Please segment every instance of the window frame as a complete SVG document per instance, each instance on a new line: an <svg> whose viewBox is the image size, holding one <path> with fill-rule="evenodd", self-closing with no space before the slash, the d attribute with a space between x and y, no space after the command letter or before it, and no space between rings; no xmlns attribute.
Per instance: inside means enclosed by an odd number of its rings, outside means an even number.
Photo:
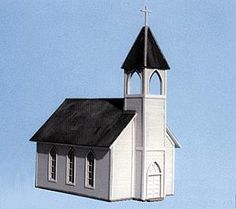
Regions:
<svg viewBox="0 0 236 209"><path fill-rule="evenodd" d="M48 157L48 181L53 182L57 182L57 163L58 165L57 161L58 163L57 158L57 151L55 146L54 146L50 149ZM55 153L55 161L54 159L55 163L55 177L52 177L53 167L52 168L53 164L52 166L53 158L52 154L53 150Z"/></svg>
<svg viewBox="0 0 236 209"><path fill-rule="evenodd" d="M73 148L70 148L70 149L67 154L66 163L66 184L71 185L73 185L74 187L76 180L76 157L75 152ZM72 168L73 176L73 181L70 181L70 168L71 170L70 166L71 164L69 155L71 155L69 154L73 153L73 170Z"/></svg>
<svg viewBox="0 0 236 209"><path fill-rule="evenodd" d="M95 181L96 177L95 179L96 171L96 158L94 152L90 150L86 155L85 162L85 187L91 189L95 189ZM89 182L89 173L88 166L89 168L88 155L91 153L93 157L93 176L92 174L93 180L92 178L93 182L93 184L92 186Z"/></svg>

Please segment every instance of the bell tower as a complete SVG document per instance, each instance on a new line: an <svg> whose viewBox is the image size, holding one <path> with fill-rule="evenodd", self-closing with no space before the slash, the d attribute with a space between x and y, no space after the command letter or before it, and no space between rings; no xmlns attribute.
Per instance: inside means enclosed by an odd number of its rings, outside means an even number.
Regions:
<svg viewBox="0 0 236 209"><path fill-rule="evenodd" d="M141 10L145 15L145 23L136 39L121 68L124 69L124 97L125 101L124 110L135 110L137 114L135 120L135 139L134 162L134 188L134 197L141 200L154 199L163 199L165 195L165 148L166 126L166 95L167 89L166 87L168 64L155 39L153 34L147 24L148 15L150 12L145 6L145 10ZM155 164L158 169L158 178L152 180L147 178L148 172ZM135 78L140 81L139 83L139 88L133 93L133 79ZM159 181L160 187L156 188L149 188L153 185L151 181ZM157 90L153 93L153 87Z"/></svg>

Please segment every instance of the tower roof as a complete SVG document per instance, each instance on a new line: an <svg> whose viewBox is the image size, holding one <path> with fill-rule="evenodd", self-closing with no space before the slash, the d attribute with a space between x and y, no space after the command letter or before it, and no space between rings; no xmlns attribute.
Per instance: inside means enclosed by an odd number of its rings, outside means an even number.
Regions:
<svg viewBox="0 0 236 209"><path fill-rule="evenodd" d="M152 33L150 28L148 26L144 26L141 30L134 43L125 60L121 68L122 68L127 72L131 71L135 69L151 68L152 69L156 68L158 69L165 70L170 69L168 64Z"/></svg>

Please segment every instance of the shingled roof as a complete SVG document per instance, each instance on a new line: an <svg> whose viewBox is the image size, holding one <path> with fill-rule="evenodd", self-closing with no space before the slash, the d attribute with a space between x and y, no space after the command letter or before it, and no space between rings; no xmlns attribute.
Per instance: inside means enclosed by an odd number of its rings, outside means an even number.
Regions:
<svg viewBox="0 0 236 209"><path fill-rule="evenodd" d="M148 26L144 26L141 30L134 43L125 60L121 68L122 68L127 72L131 71L135 69L139 70L144 68L159 69L165 70L170 69L168 64L152 33L150 28ZM145 41L145 27L147 27L147 47L146 62L146 66L144 62L144 57L145 49L144 51Z"/></svg>
<svg viewBox="0 0 236 209"><path fill-rule="evenodd" d="M124 111L123 108L124 103L124 99L66 99L39 130L34 134L30 141L55 143L77 145L87 146L108 147L113 143L122 131L127 125L135 115L135 111Z"/></svg>

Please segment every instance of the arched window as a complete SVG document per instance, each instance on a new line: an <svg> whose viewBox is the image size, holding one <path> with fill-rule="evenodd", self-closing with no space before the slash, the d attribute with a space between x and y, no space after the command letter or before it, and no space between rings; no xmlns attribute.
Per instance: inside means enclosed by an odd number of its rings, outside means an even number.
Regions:
<svg viewBox="0 0 236 209"><path fill-rule="evenodd" d="M149 94L156 95L160 95L162 94L162 90L161 88L162 82L160 77L158 73L158 72L155 71L150 78L149 85Z"/></svg>
<svg viewBox="0 0 236 209"><path fill-rule="evenodd" d="M86 161L86 186L88 187L92 187L92 188L94 187L95 177L95 159L94 155L91 151L87 154Z"/></svg>
<svg viewBox="0 0 236 209"><path fill-rule="evenodd" d="M141 92L141 78L138 72L135 71L134 74L133 72L129 80L130 83L129 88L130 86L129 94L140 94Z"/></svg>
<svg viewBox="0 0 236 209"><path fill-rule="evenodd" d="M72 149L68 152L67 165L67 183L74 184L75 182L75 157L73 149Z"/></svg>
<svg viewBox="0 0 236 209"><path fill-rule="evenodd" d="M56 159L56 148L54 147L50 150L49 157L49 180L56 181L56 168L57 164Z"/></svg>

